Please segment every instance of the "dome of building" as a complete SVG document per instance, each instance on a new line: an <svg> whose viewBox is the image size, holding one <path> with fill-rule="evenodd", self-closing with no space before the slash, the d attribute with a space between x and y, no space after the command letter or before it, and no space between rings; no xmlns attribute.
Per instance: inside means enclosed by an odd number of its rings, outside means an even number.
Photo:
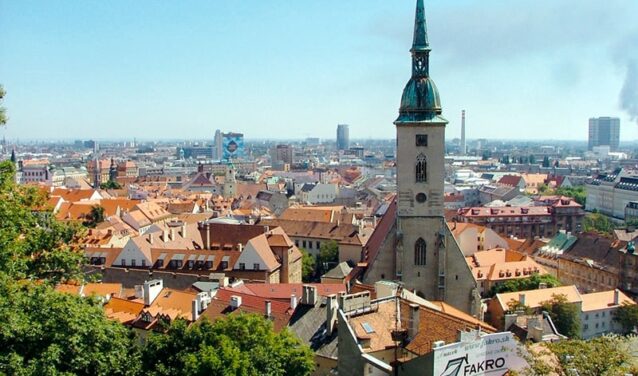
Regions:
<svg viewBox="0 0 638 376"><path fill-rule="evenodd" d="M427 77L414 77L409 80L404 89L401 100L400 109L400 113L430 113L433 115L441 114L442 110L439 94L435 84L431 78Z"/></svg>

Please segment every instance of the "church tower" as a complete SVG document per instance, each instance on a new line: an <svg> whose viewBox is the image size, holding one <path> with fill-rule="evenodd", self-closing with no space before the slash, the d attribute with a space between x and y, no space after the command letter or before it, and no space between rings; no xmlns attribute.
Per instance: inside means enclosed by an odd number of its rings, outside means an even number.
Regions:
<svg viewBox="0 0 638 376"><path fill-rule="evenodd" d="M226 168L226 172L223 187L223 198L234 198L236 195L236 173L235 166L230 161Z"/></svg>
<svg viewBox="0 0 638 376"><path fill-rule="evenodd" d="M412 60L412 74L403 91L398 117L394 123L397 131L397 177L398 197L396 263L396 276L405 286L430 300L443 300L467 312L475 313L476 284L460 250L450 231L444 218L445 138L445 128L448 121L441 116L442 108L438 91L430 75L429 63L430 53L423 0L417 0L413 42L411 50Z"/></svg>

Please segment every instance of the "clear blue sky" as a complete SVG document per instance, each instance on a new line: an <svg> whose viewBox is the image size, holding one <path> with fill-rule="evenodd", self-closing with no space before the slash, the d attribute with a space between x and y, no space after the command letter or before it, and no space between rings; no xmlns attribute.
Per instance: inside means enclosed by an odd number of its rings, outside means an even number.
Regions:
<svg viewBox="0 0 638 376"><path fill-rule="evenodd" d="M410 49L415 0L345 0L89 1L52 1L0 0L0 81L8 92L5 102L11 122L0 133L10 138L212 138L215 129L242 131L250 138L301 138L311 136L334 139L337 123L349 123L351 138L392 138L402 89L410 74ZM621 117L621 141L638 139L638 126L620 106L623 85L628 108L638 102L638 21L638 0L442 0L425 2L431 47L431 74L440 91L445 116L450 120L447 138L459 137L461 109L468 110L468 138L587 139L587 118L607 115Z"/></svg>

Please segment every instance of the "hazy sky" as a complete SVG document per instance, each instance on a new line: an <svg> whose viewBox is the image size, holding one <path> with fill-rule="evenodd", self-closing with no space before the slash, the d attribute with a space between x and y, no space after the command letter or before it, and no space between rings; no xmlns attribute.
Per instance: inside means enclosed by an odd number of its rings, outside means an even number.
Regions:
<svg viewBox="0 0 638 376"><path fill-rule="evenodd" d="M401 92L410 75L410 56L415 0L333 0L71 1L0 0L0 82L8 92L5 102L11 122L0 133L10 138L212 138L215 129L244 132L247 138L334 138L338 122L350 124L350 138L394 138L393 122L397 115ZM586 139L589 116L620 116L622 141L638 139L638 21L638 0L442 0L425 2L431 48L431 74L440 91L444 114L449 121L447 138L459 137L461 109L467 109L468 138Z"/></svg>

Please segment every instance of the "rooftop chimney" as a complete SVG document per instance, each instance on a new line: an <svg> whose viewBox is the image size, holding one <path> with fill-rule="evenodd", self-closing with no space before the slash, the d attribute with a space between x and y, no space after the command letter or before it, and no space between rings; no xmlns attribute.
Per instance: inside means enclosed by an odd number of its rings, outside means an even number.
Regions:
<svg viewBox="0 0 638 376"><path fill-rule="evenodd" d="M292 294L290 300L290 307L294 310L296 309L297 303L297 298L295 294Z"/></svg>
<svg viewBox="0 0 638 376"><path fill-rule="evenodd" d="M153 244L153 233L149 233L149 237L148 240L151 245Z"/></svg>
<svg viewBox="0 0 638 376"><path fill-rule="evenodd" d="M304 285L303 288L301 303L307 305L315 306L317 302L317 291L315 286L309 285Z"/></svg>
<svg viewBox="0 0 638 376"><path fill-rule="evenodd" d="M175 241L175 228L171 227L170 230L170 237L171 241Z"/></svg>
<svg viewBox="0 0 638 376"><path fill-rule="evenodd" d="M200 308L200 303L198 299L193 299L192 302L192 314L191 321L194 322L199 318Z"/></svg>
<svg viewBox="0 0 638 376"><path fill-rule="evenodd" d="M270 300L266 300L265 303L265 316L268 318L270 318L272 314L271 302Z"/></svg>
<svg viewBox="0 0 638 376"><path fill-rule="evenodd" d="M327 308L326 326L328 335L331 335L335 327L337 319L337 309L338 311L337 296L334 294L327 296L326 306Z"/></svg>
<svg viewBox="0 0 638 376"><path fill-rule="evenodd" d="M235 309L240 307L242 303L242 299L241 296L237 296L233 295L232 297L231 295L230 303L231 307Z"/></svg>
<svg viewBox="0 0 638 376"><path fill-rule="evenodd" d="M156 280L145 281L143 287L143 294L144 304L147 306L151 305L155 298L159 295L163 288L163 280L159 279L154 279Z"/></svg>
<svg viewBox="0 0 638 376"><path fill-rule="evenodd" d="M205 231L205 249L209 250L211 249L210 244L210 224L208 223L206 223L204 227Z"/></svg>
<svg viewBox="0 0 638 376"><path fill-rule="evenodd" d="M181 227L181 234L183 238L186 238L186 225L184 222Z"/></svg>
<svg viewBox="0 0 638 376"><path fill-rule="evenodd" d="M617 289L615 289L614 292L614 302L613 300L614 305L620 305L620 291Z"/></svg>
<svg viewBox="0 0 638 376"><path fill-rule="evenodd" d="M419 326L419 304L410 304L409 313L408 333L408 337L411 341L417 335Z"/></svg>

